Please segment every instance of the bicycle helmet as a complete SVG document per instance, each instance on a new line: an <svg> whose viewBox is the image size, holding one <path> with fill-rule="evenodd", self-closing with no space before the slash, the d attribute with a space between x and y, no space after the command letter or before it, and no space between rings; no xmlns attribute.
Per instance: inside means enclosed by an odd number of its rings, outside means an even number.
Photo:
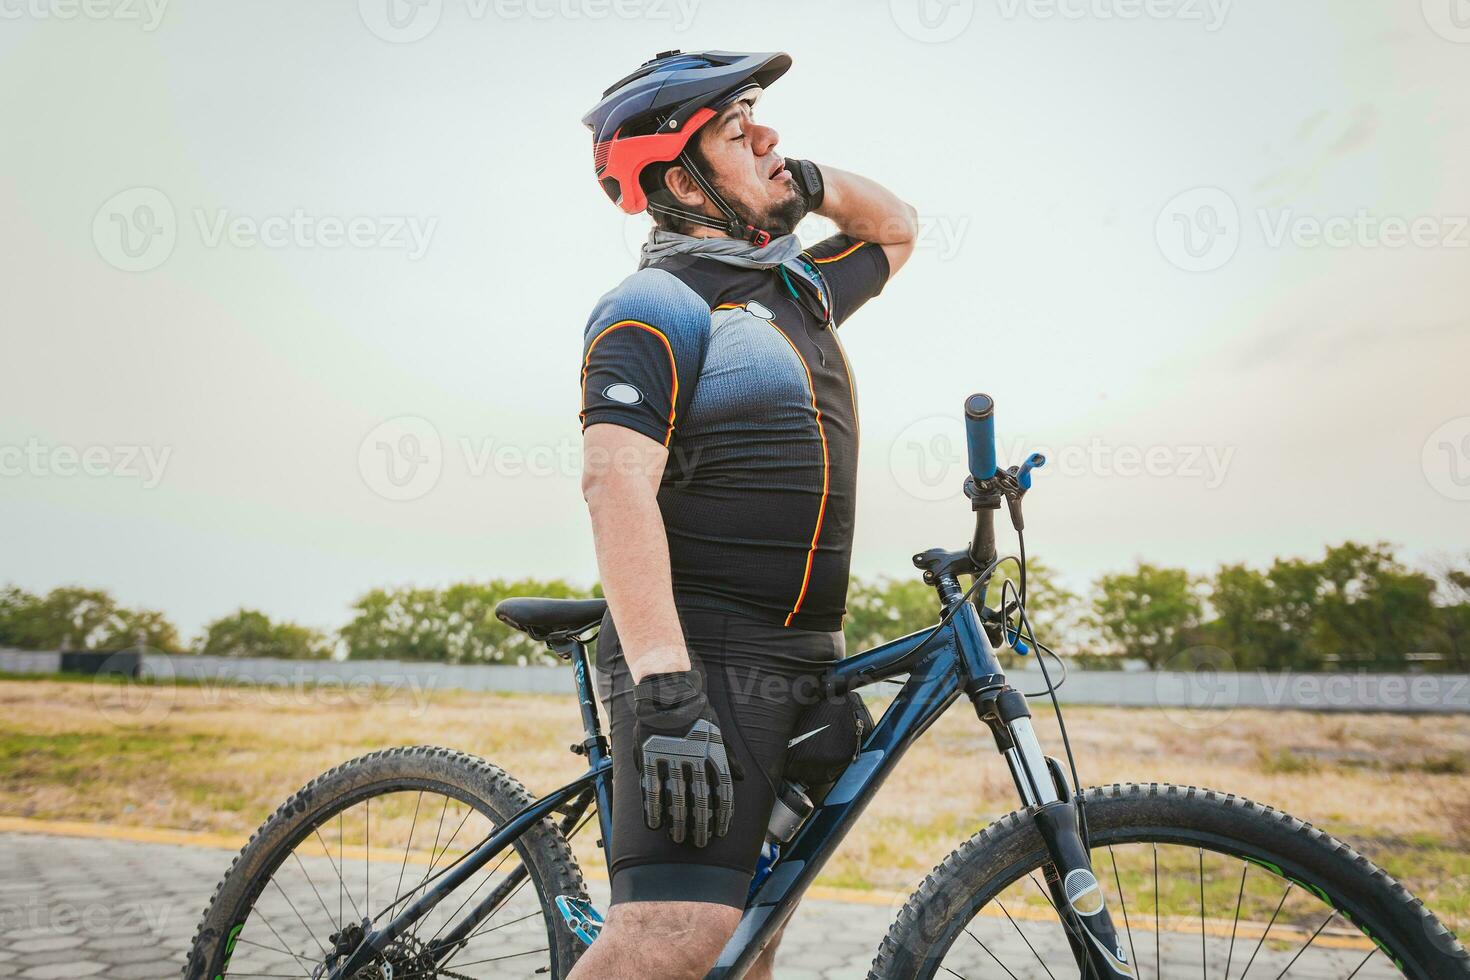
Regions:
<svg viewBox="0 0 1470 980"><path fill-rule="evenodd" d="M714 189L686 150L689 142L701 127L751 88L768 86L788 70L792 61L786 53L745 53L714 51L686 53L675 51L663 52L604 91L601 101L581 119L594 135L594 169L605 194L628 215L648 210L717 229L762 246L770 240L769 234L744 222ZM682 165L724 216L721 220L659 201L649 201L639 180L648 165L676 160Z"/></svg>

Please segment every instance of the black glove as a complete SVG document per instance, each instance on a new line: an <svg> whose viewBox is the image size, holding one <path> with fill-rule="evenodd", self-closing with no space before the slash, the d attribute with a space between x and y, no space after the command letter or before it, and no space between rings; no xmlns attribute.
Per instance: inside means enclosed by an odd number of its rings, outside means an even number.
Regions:
<svg viewBox="0 0 1470 980"><path fill-rule="evenodd" d="M810 161L794 159L787 156L784 160L785 169L791 173L795 187L803 197L808 212L814 211L821 205L824 198L824 180L818 166Z"/></svg>
<svg viewBox="0 0 1470 980"><path fill-rule="evenodd" d="M686 839L686 822L692 823L692 843L699 848L709 843L712 812L714 836L726 836L733 812L733 786L731 769L717 719L703 691L697 687L690 671L649 675L635 686L635 738L642 781L645 823L652 830L661 826L667 801L670 835L677 844Z"/></svg>

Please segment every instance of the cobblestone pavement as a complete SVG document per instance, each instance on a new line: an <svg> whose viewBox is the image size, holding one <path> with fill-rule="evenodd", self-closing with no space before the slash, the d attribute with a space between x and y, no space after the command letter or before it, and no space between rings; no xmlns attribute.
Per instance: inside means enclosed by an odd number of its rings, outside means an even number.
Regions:
<svg viewBox="0 0 1470 980"><path fill-rule="evenodd" d="M113 980L158 980L176 977L204 906L234 854L218 849L34 834L0 833L0 977L34 980L91 977ZM879 942L898 908L886 905L810 900L795 914L778 956L776 975L783 980L821 980L865 977ZM1004 918L976 918L970 925L974 946L955 949L945 962L966 977L1003 977L989 953L997 953L1020 977L1047 976L1035 962L1024 967L1028 939L1045 955L1066 953L1041 922L1020 939ZM1201 937L1166 933L1162 947L1163 976L1199 976ZM1345 977L1363 954L1336 951L1318 961L1293 965L1291 977ZM1142 976L1154 977L1152 934L1138 933ZM604 908L608 894L604 883L590 882L591 897ZM1263 950L1260 964L1273 976L1279 968L1269 950ZM1374 962L1357 977L1385 976ZM301 976L301 971L282 971L279 976Z"/></svg>

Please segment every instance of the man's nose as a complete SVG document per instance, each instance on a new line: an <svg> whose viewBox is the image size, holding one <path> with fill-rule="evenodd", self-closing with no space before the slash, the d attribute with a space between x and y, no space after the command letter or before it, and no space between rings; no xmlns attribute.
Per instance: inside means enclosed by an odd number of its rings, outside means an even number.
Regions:
<svg viewBox="0 0 1470 980"><path fill-rule="evenodd" d="M779 133L772 127L756 125L752 125L752 130L749 135L753 149L757 156L764 156L776 147L779 142Z"/></svg>

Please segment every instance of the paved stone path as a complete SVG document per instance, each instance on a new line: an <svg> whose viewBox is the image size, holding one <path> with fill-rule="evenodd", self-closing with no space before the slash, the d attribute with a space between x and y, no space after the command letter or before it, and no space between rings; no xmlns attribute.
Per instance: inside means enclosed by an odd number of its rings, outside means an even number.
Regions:
<svg viewBox="0 0 1470 980"><path fill-rule="evenodd" d="M205 904L234 853L218 849L34 834L0 833L0 977L34 980L91 977L113 980L162 980L179 976L185 952ZM779 952L776 975L783 980L822 980L865 977L875 951L897 909L882 905L810 900L796 913ZM979 944L982 940L1023 977L1046 976L1039 966L1020 967L1028 953L1004 918L977 918L971 925L978 942L945 961L966 977L1004 977ZM1165 976L1198 977L1200 942L1198 935L1165 934L1162 957ZM1301 964L1291 969L1291 977L1343 977L1363 954L1339 952L1315 964ZM1139 934L1142 976L1153 977L1152 935ZM1038 922L1028 937L1046 954L1048 930ZM606 884L590 882L593 899L603 909L607 900ZM1270 953L1263 950L1261 965L1275 975ZM1386 976L1372 964L1357 977Z"/></svg>

